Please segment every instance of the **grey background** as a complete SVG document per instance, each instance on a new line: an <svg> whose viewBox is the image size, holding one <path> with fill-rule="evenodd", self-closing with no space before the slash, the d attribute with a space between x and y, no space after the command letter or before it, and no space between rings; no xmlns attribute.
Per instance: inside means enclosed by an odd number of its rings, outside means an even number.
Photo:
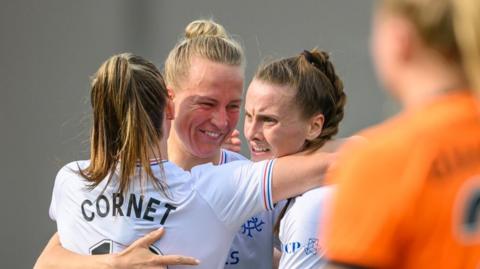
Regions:
<svg viewBox="0 0 480 269"><path fill-rule="evenodd" d="M377 85L369 56L368 45L372 0L324 0L270 1L252 0L141 1L97 0L67 1L63 0L2 1L0 9L0 90L0 152L2 176L0 199L1 210L0 249L0 268L31 268L44 245L56 228L47 215L55 174L64 163L88 157L89 109L88 90L89 78L103 61L113 54L128 51L149 58L161 67L164 59L189 22L200 17L212 17L224 25L229 32L238 36L245 49L247 57L247 85L257 65L266 57L289 56L317 46L330 52L338 72L344 81L349 100L340 135L345 136L378 122L396 111L396 107Z"/></svg>

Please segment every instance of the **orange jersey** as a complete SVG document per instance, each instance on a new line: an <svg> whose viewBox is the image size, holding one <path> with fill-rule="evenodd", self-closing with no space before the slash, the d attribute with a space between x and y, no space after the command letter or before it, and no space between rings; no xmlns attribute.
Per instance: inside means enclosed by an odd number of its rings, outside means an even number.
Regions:
<svg viewBox="0 0 480 269"><path fill-rule="evenodd" d="M426 105L405 112L389 121L362 134L369 142L365 144L344 148L337 163L329 175L329 180L337 184L337 190L333 198L325 234L326 256L330 261L373 268L480 268L480 107L478 101L468 92L457 92L436 98Z"/></svg>

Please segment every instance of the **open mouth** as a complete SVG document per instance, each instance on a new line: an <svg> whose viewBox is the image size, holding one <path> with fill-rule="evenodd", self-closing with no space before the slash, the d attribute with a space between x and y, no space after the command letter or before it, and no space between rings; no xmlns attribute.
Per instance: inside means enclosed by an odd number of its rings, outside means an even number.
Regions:
<svg viewBox="0 0 480 269"><path fill-rule="evenodd" d="M265 153L270 151L270 149L269 148L256 145L251 145L251 151L255 153Z"/></svg>
<svg viewBox="0 0 480 269"><path fill-rule="evenodd" d="M204 130L200 130L200 132L201 132L207 136L213 139L217 139L221 137L222 135L222 133L218 132Z"/></svg>

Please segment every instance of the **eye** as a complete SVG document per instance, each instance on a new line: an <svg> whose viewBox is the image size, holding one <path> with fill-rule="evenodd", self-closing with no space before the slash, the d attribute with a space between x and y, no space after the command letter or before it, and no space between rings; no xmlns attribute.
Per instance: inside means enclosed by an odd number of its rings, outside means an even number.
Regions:
<svg viewBox="0 0 480 269"><path fill-rule="evenodd" d="M268 124L274 124L278 122L277 120L271 117L265 116L261 118L262 121Z"/></svg>
<svg viewBox="0 0 480 269"><path fill-rule="evenodd" d="M209 102L200 102L199 104L200 106L209 108L214 107L214 104Z"/></svg>
<svg viewBox="0 0 480 269"><path fill-rule="evenodd" d="M238 104L229 104L227 107L227 109L232 111L236 111L240 110L240 105Z"/></svg>

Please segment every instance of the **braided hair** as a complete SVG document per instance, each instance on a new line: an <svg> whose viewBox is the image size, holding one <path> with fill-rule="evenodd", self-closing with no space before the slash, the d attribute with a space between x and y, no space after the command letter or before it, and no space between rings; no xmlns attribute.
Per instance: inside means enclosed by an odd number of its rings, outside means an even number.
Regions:
<svg viewBox="0 0 480 269"><path fill-rule="evenodd" d="M259 68L255 75L255 79L269 83L284 86L288 86L296 91L293 101L301 113L301 117L308 119L316 115L321 114L325 117L321 132L316 138L312 139L306 140L304 144L304 150L316 150L322 146L335 135L338 133L340 123L344 116L344 108L346 101L346 95L344 91L343 83L336 73L333 65L329 59L329 55L326 52L314 49L310 51L306 50L296 56L275 61L264 65ZM277 220L273 231L278 235L280 220L284 215L292 199L288 199L287 203L280 214Z"/></svg>

